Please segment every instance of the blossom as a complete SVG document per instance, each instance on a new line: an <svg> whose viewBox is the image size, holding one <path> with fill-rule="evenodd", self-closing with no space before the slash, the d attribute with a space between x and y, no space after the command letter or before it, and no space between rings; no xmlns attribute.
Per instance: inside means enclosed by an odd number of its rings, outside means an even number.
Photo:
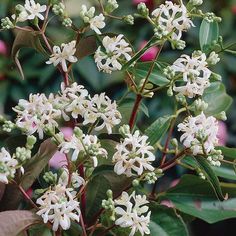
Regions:
<svg viewBox="0 0 236 236"><path fill-rule="evenodd" d="M106 93L102 93L99 95L97 94L92 97L90 101L91 103L89 107L85 110L84 116L84 120L83 124L85 125L90 123L91 124L92 124L98 120L98 124L95 128L95 130L101 130L105 127L110 135L112 132L112 128L116 125L118 125L121 121L121 115L119 111L117 110L117 106L116 101L112 102L109 97L104 94Z"/></svg>
<svg viewBox="0 0 236 236"><path fill-rule="evenodd" d="M179 124L178 127L178 131L184 132L183 133L180 138L180 140L186 148L191 148L192 151L194 155L201 154L208 154L214 150L214 146L218 144L217 133L218 135L218 123L216 119L212 116L206 117L204 113L201 113L201 114L195 117L190 116L186 118L184 122ZM203 149L204 146L204 151Z"/></svg>
<svg viewBox="0 0 236 236"><path fill-rule="evenodd" d="M171 68L177 76L179 75L183 78L183 82L187 84L180 86L174 86L174 91L178 92L190 98L192 98L196 96L197 95L203 95L204 90L208 87L210 86L210 84L209 79L212 73L208 68L208 64L206 60L206 56L205 53L199 52L194 52L191 57L187 55L183 55L178 59L174 62Z"/></svg>
<svg viewBox="0 0 236 236"><path fill-rule="evenodd" d="M105 18L103 14L99 14L101 15L96 16L91 19L90 18L89 25L90 23L90 28L98 34L101 34L101 32L102 31L98 30L104 28L106 24L105 25L104 19L105 21Z"/></svg>
<svg viewBox="0 0 236 236"><path fill-rule="evenodd" d="M29 100L20 99L18 105L14 108L12 109L17 113L16 124L16 125L24 131L27 135L31 135L37 131L39 135L39 138L42 139L43 137L43 133L45 128L54 129L59 126L56 120L56 119L60 118L61 114L60 110L54 108L52 104L45 95L46 94L30 94L29 99Z"/></svg>
<svg viewBox="0 0 236 236"><path fill-rule="evenodd" d="M64 187L63 185L58 185L53 188L48 190L39 198L38 198L36 202L39 206L39 210L35 213L43 218L44 223L51 222L53 231L57 231L60 225L63 230L68 230L71 225L71 220L79 222L81 211L80 213L79 203L76 199L76 192L73 192L73 189Z"/></svg>
<svg viewBox="0 0 236 236"><path fill-rule="evenodd" d="M150 164L155 160L155 155L151 152L154 148L147 142L148 137L145 135L140 135L140 133L137 129L134 134L127 134L125 138L121 143L116 146L116 152L113 156L113 162L115 163L114 170L118 175L124 174L128 176L129 177L134 175L134 171L137 175L141 175L145 169L146 170L153 171L154 167Z"/></svg>
<svg viewBox="0 0 236 236"><path fill-rule="evenodd" d="M100 45L94 55L95 61L100 72L101 71L102 71L106 73L110 73L113 71L121 70L122 67L121 60L129 61L131 58L130 54L132 51L132 49L127 42L123 39L123 35L121 33L119 36L113 37L105 36L102 41L102 44L105 49L105 53L102 49Z"/></svg>
<svg viewBox="0 0 236 236"><path fill-rule="evenodd" d="M73 63L77 62L77 58L74 55L76 51L76 42L75 40L70 42L67 44L63 43L62 42L61 47L57 46L54 46L53 49L53 53L50 57L50 59L45 63L48 64L52 64L55 66L56 66L60 63L64 72L67 72L68 70L67 65L67 61L71 63Z"/></svg>
<svg viewBox="0 0 236 236"><path fill-rule="evenodd" d="M42 7L39 3L35 3L35 1L33 0L25 0L25 6L24 4L25 9L28 13L28 19L31 20L35 19L37 17L42 20L44 20L44 16L41 14L39 13L42 13L46 11L47 7L46 5L42 5Z"/></svg>
<svg viewBox="0 0 236 236"><path fill-rule="evenodd" d="M115 212L119 217L115 222L115 224L123 228L130 228L131 230L129 236L133 236L135 233L139 231L139 232L142 236L145 234L150 234L150 231L148 227L150 222L150 216L151 212L147 210L149 210L148 206L144 205L150 203L146 200L146 196L137 195L136 196L134 191L130 196L129 196L127 192L122 192L120 199L115 200Z"/></svg>
<svg viewBox="0 0 236 236"><path fill-rule="evenodd" d="M159 51L159 48L156 46L154 46L150 48L141 56L140 60L145 62L146 61L150 61L154 60L156 56ZM148 41L143 41L140 46L140 49L144 48L146 46L147 42Z"/></svg>
<svg viewBox="0 0 236 236"><path fill-rule="evenodd" d="M0 155L0 182L7 184L8 184L8 180L9 178L13 178L15 174L17 168L18 162L16 159L12 158L10 154L5 148L1 148Z"/></svg>
<svg viewBox="0 0 236 236"><path fill-rule="evenodd" d="M155 22L158 28L158 31L161 31L161 37L169 34L173 41L174 40L180 40L182 36L182 32L187 30L188 29L192 26L194 26L188 15L188 13L186 7L185 7L182 2L181 5L174 4L170 1L166 1L165 4L161 4L158 8L153 11L152 14L155 18Z"/></svg>
<svg viewBox="0 0 236 236"><path fill-rule="evenodd" d="M93 161L94 168L95 167L96 167L98 163L97 157L107 157L107 151L101 147L101 145L96 135L83 135L79 138L75 135L73 135L70 141L65 141L60 144L61 152L66 153L67 153L71 150L73 150L72 157L71 156L72 161L76 161L80 153L89 155L89 156Z"/></svg>

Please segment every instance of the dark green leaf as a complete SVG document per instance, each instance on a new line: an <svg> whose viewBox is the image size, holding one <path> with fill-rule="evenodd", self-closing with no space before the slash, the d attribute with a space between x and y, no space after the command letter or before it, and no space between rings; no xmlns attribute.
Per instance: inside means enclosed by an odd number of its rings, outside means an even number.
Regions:
<svg viewBox="0 0 236 236"><path fill-rule="evenodd" d="M212 44L214 40L218 40L219 34L219 28L218 23L214 21L215 22L208 22L208 21L204 19L202 22L200 29L199 36L200 46L202 51L207 51L207 48Z"/></svg>
<svg viewBox="0 0 236 236"><path fill-rule="evenodd" d="M148 141L149 141L151 145L155 145L156 141L157 143L167 131L170 125L172 117L168 116L164 116L166 117L161 117L159 118L145 130L145 134L149 137Z"/></svg>
<svg viewBox="0 0 236 236"><path fill-rule="evenodd" d="M214 192L211 187L210 183L196 176L190 175L184 175L178 185L159 196L163 200L169 200L173 203L174 207L183 212L201 219L209 223L213 223L227 219L232 218L236 218L236 213L235 209L236 201L236 188L226 187L223 188L223 192L229 193L229 199L222 202L217 199Z"/></svg>
<svg viewBox="0 0 236 236"><path fill-rule="evenodd" d="M176 213L174 209L159 205L155 204L156 205L153 204L150 209L152 213L151 215L150 228L149 226L151 233L150 235L161 236L172 236L176 235L187 236L188 232L185 224L182 218L178 215Z"/></svg>
<svg viewBox="0 0 236 236"><path fill-rule="evenodd" d="M208 107L204 114L211 115L216 115L222 112L222 111L226 111L230 106L232 103L232 99L226 92L225 87L222 83L218 82L213 82L209 88L205 90L203 97L203 100L208 103Z"/></svg>

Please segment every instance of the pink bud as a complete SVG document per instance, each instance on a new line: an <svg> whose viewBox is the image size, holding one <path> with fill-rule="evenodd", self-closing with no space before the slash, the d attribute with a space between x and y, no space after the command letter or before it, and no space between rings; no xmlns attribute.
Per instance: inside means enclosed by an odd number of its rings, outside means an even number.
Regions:
<svg viewBox="0 0 236 236"><path fill-rule="evenodd" d="M67 160L66 155L58 151L57 151L50 160L49 163L50 166L56 169L58 169L59 168L67 165ZM73 129L68 127L63 127L62 129L61 127L61 132L63 133L66 140L70 140L70 139L73 134Z"/></svg>
<svg viewBox="0 0 236 236"><path fill-rule="evenodd" d="M7 55L7 47L4 41L0 40L0 54L5 55Z"/></svg>
<svg viewBox="0 0 236 236"><path fill-rule="evenodd" d="M227 139L227 128L225 123L221 121L218 121L218 132L217 136L219 140L218 139L218 144L222 146L226 145Z"/></svg>
<svg viewBox="0 0 236 236"><path fill-rule="evenodd" d="M26 191L26 193L31 199L33 195L33 190L34 189L30 188Z"/></svg>
<svg viewBox="0 0 236 236"><path fill-rule="evenodd" d="M236 15L236 5L235 5L231 7L231 10L234 15Z"/></svg>
<svg viewBox="0 0 236 236"><path fill-rule="evenodd" d="M154 47L149 48L142 56L140 59L142 59L140 60L144 62L146 61L150 61L154 60L159 50L160 49L156 46L152 46ZM140 49L144 48L147 43L147 41L143 41L140 46Z"/></svg>
<svg viewBox="0 0 236 236"><path fill-rule="evenodd" d="M136 5L138 5L140 3L145 3L146 5L149 9L153 9L154 5L154 1L152 0L133 0L133 4Z"/></svg>

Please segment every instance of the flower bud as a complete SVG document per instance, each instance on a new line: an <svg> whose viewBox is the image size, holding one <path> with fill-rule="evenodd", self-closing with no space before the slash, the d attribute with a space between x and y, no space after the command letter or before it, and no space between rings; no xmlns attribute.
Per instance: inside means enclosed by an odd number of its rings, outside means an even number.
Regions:
<svg viewBox="0 0 236 236"><path fill-rule="evenodd" d="M199 6L203 4L203 0L191 0L188 2L194 6Z"/></svg>
<svg viewBox="0 0 236 236"><path fill-rule="evenodd" d="M131 15L126 15L128 16L124 16L122 19L124 22L130 25L133 25L134 23L134 17Z"/></svg>
<svg viewBox="0 0 236 236"><path fill-rule="evenodd" d="M149 9L147 7L145 3L139 3L137 7L138 12L141 16L146 17L150 16L149 15Z"/></svg>
<svg viewBox="0 0 236 236"><path fill-rule="evenodd" d="M175 96L176 100L179 104L184 105L182 106L186 105L187 101L186 102L186 97L182 94L180 93Z"/></svg>
<svg viewBox="0 0 236 236"><path fill-rule="evenodd" d="M107 197L112 199L113 198L113 194L112 190L108 189L110 190L107 190L106 195L107 193Z"/></svg>
<svg viewBox="0 0 236 236"><path fill-rule="evenodd" d="M127 136L125 135L130 134L130 129L129 125L124 125L119 128L119 133L124 136Z"/></svg>
<svg viewBox="0 0 236 236"><path fill-rule="evenodd" d="M207 61L208 64L211 65L216 65L220 60L218 53L217 55L214 51L212 52L211 53L208 58Z"/></svg>
<svg viewBox="0 0 236 236"><path fill-rule="evenodd" d="M106 5L105 6L105 12L109 14L113 12L113 11L119 7L119 6L116 0L108 0Z"/></svg>
<svg viewBox="0 0 236 236"><path fill-rule="evenodd" d="M26 148L30 150L34 147L34 143L35 144L37 140L35 136L31 135L26 137L28 138L27 139Z"/></svg>
<svg viewBox="0 0 236 236"><path fill-rule="evenodd" d="M178 147L178 141L175 137L174 139L171 139L170 143L173 145L171 146Z"/></svg>
<svg viewBox="0 0 236 236"><path fill-rule="evenodd" d="M61 3L55 4L54 3L52 10L55 15L62 16L64 15L65 5L64 4L60 2Z"/></svg>
<svg viewBox="0 0 236 236"><path fill-rule="evenodd" d="M63 18L62 25L66 27L71 27L73 22L72 21L70 18L65 18L64 20Z"/></svg>
<svg viewBox="0 0 236 236"><path fill-rule="evenodd" d="M2 19L1 20L1 25L2 29L9 29L14 28L14 26L10 19L8 18L10 17L6 17Z"/></svg>
<svg viewBox="0 0 236 236"><path fill-rule="evenodd" d="M172 86L170 86L167 91L167 95L170 97L173 96L173 91Z"/></svg>
<svg viewBox="0 0 236 236"><path fill-rule="evenodd" d="M81 138L83 136L83 132L79 127L75 127L74 132L75 136L79 138Z"/></svg>
<svg viewBox="0 0 236 236"><path fill-rule="evenodd" d="M215 117L220 120L225 121L227 120L227 117L225 111L222 111L222 112L216 115Z"/></svg>
<svg viewBox="0 0 236 236"><path fill-rule="evenodd" d="M8 132L10 133L16 126L13 122L9 121L5 120L7 121L4 121L4 123L2 127L3 129L3 131Z"/></svg>
<svg viewBox="0 0 236 236"><path fill-rule="evenodd" d="M56 173L54 174L53 172L49 171L50 172L45 172L45 175L44 173L43 178L45 181L46 182L50 184L55 184L57 181L57 174Z"/></svg>
<svg viewBox="0 0 236 236"><path fill-rule="evenodd" d="M22 163L31 158L31 152L30 150L25 148L26 147L17 147L16 150L15 154L13 155L15 159L16 158L20 163Z"/></svg>
<svg viewBox="0 0 236 236"><path fill-rule="evenodd" d="M140 182L140 181L136 179L132 181L133 188L134 187L135 187L139 186Z"/></svg>

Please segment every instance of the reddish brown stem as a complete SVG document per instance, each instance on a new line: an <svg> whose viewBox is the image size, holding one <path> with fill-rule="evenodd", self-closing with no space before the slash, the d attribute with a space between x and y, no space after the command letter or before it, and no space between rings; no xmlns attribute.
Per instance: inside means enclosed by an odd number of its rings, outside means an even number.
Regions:
<svg viewBox="0 0 236 236"><path fill-rule="evenodd" d="M140 102L141 104L142 96L139 94L137 94L136 100L132 111L129 123L130 128L131 130L134 126L137 115L139 108Z"/></svg>
<svg viewBox="0 0 236 236"><path fill-rule="evenodd" d="M61 228L60 228L55 232L55 236L62 236Z"/></svg>
<svg viewBox="0 0 236 236"><path fill-rule="evenodd" d="M81 212L83 219L85 219L86 205L86 191L84 190L86 190L85 188L81 195ZM80 176L83 178L85 177L84 171L84 167L82 164L78 167Z"/></svg>
<svg viewBox="0 0 236 236"><path fill-rule="evenodd" d="M114 224L108 228L98 236L106 236L107 234L107 232L108 234L110 230L116 227L116 225Z"/></svg>

